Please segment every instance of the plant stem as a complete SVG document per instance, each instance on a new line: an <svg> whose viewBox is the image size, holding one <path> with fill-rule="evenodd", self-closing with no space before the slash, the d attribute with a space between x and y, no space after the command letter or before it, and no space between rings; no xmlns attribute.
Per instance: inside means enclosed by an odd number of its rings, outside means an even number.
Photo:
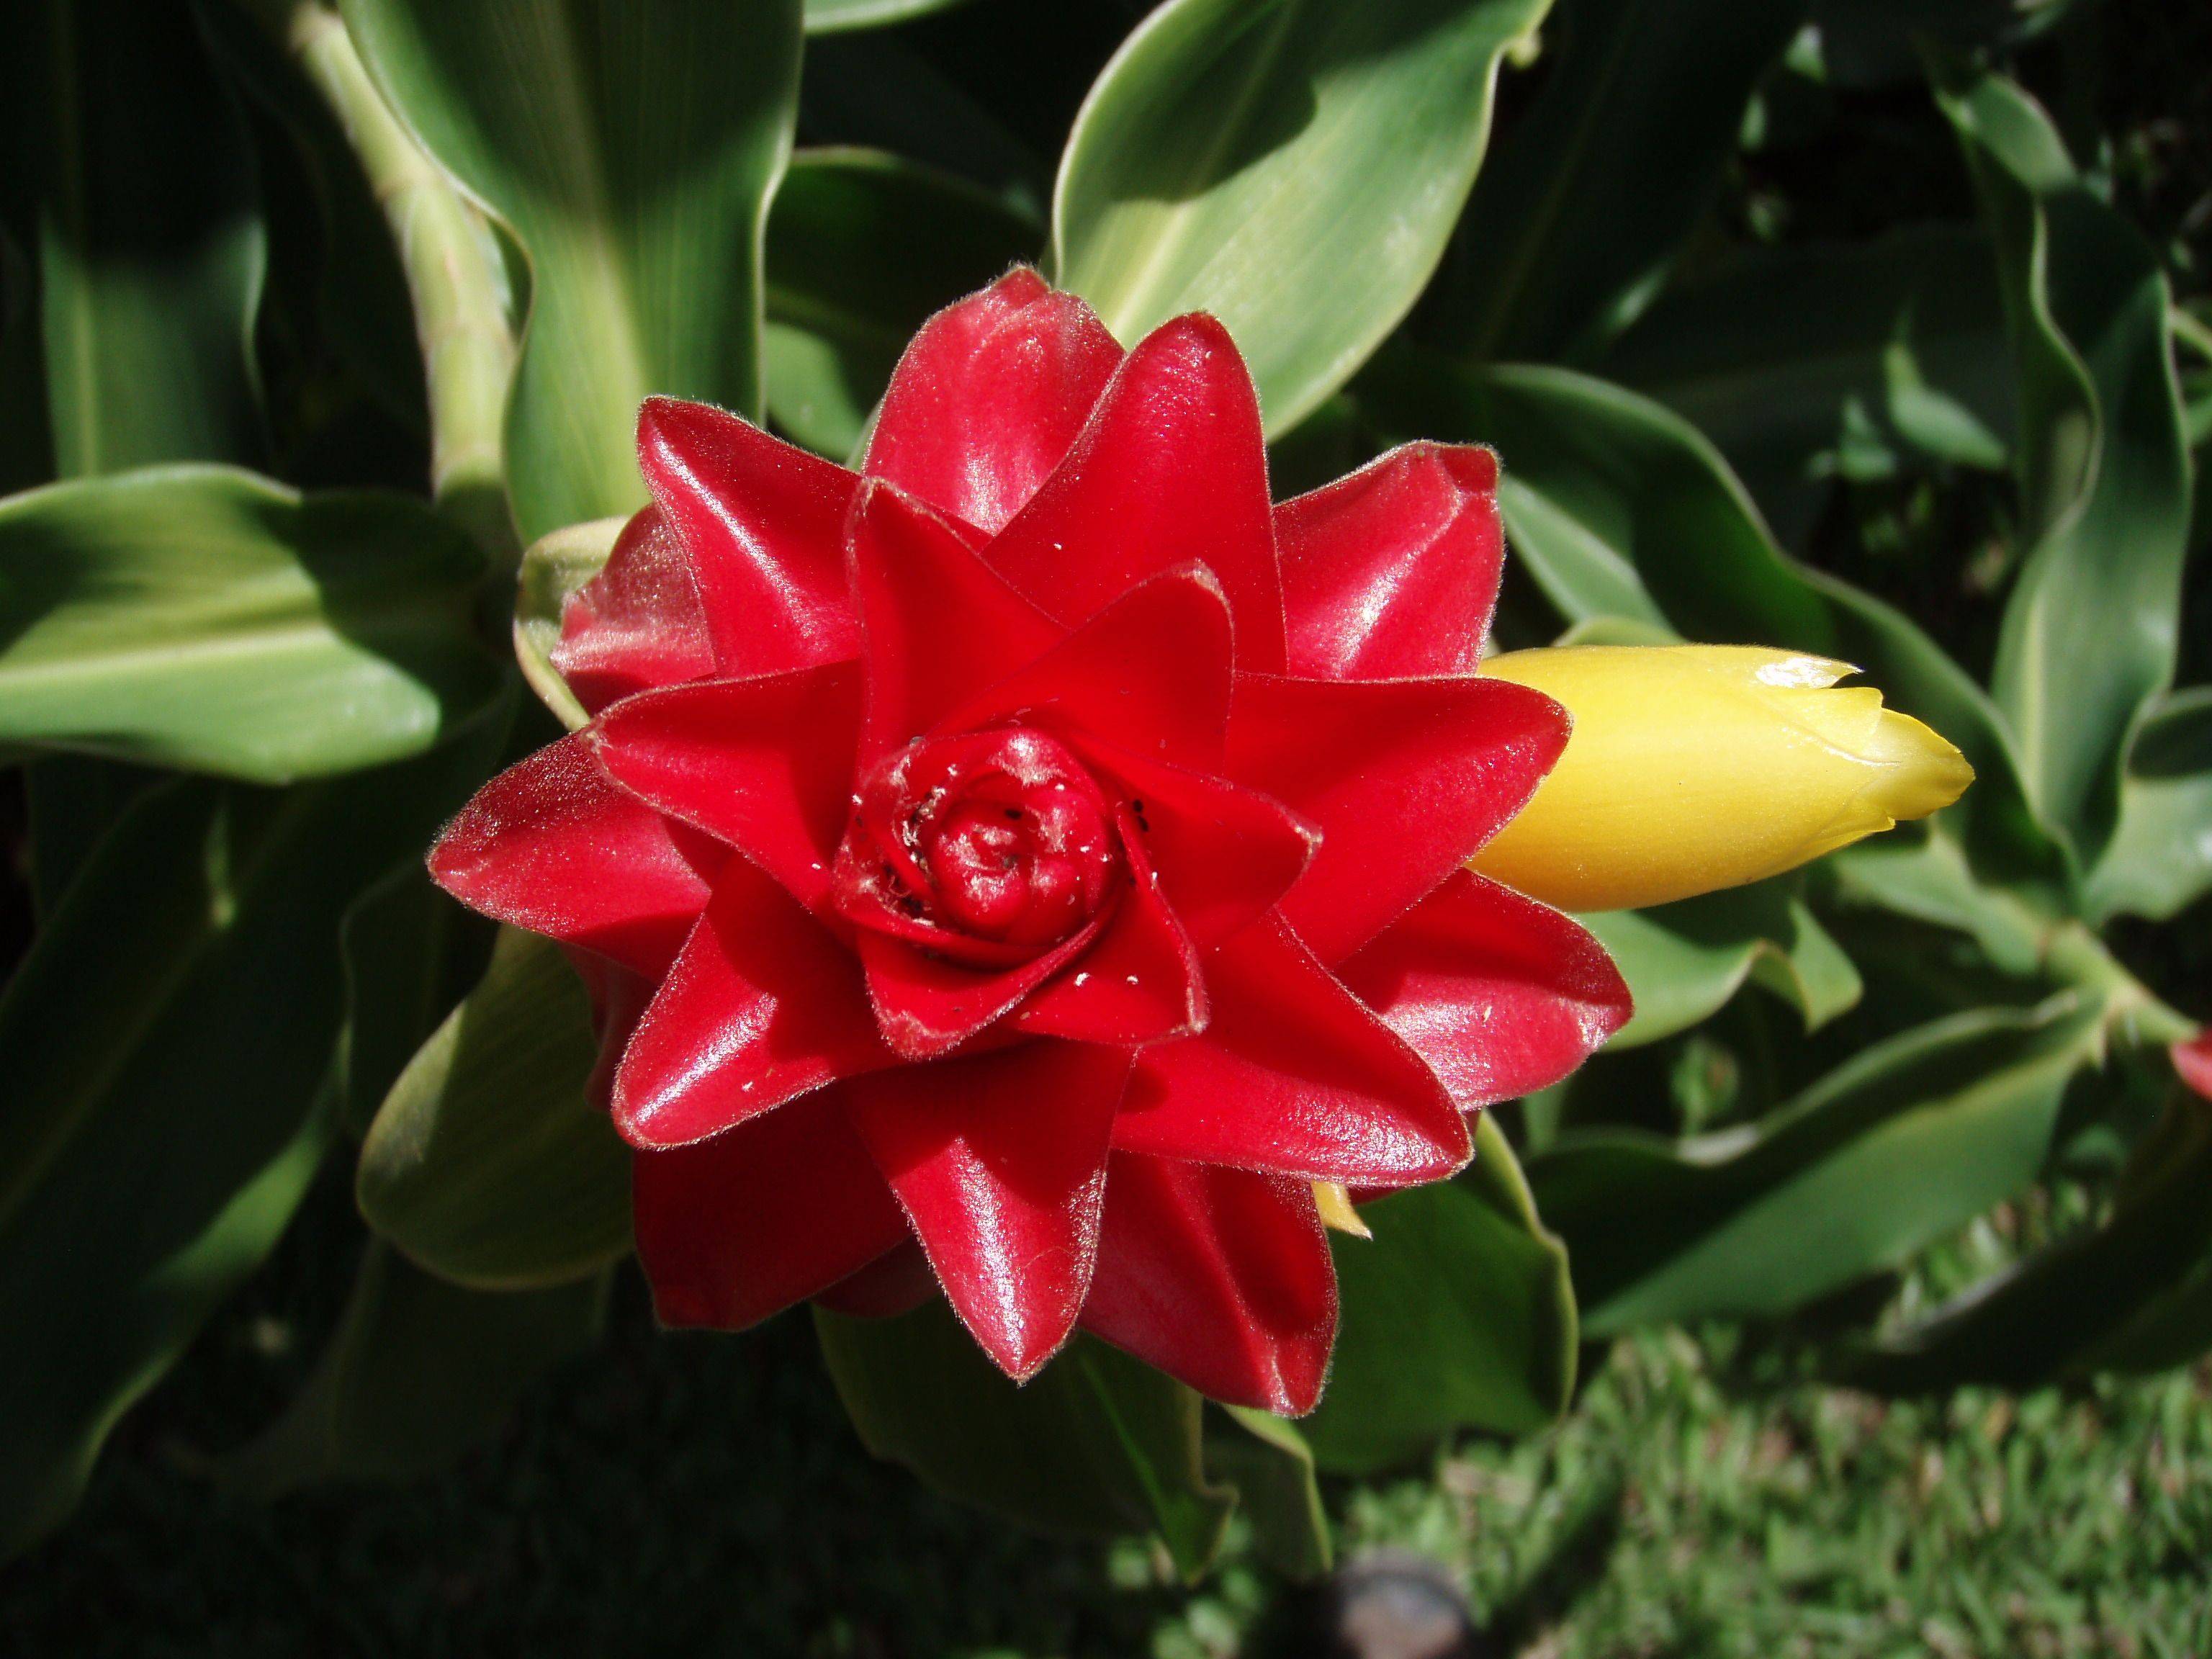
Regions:
<svg viewBox="0 0 2212 1659"><path fill-rule="evenodd" d="M504 419L518 349L507 318L507 288L502 260L490 225L408 134L374 84L339 15L319 0L258 4L342 125L392 233L411 299L428 389L433 498L502 570L512 571L520 550L504 487Z"/></svg>
<svg viewBox="0 0 2212 1659"><path fill-rule="evenodd" d="M2046 970L2059 981L2093 992L2105 999L2107 1032L2129 1046L2164 1046L2194 1036L2197 1024L2164 1002L2116 959L2095 933L2080 921L2067 921L2052 929L2045 941L2043 957Z"/></svg>

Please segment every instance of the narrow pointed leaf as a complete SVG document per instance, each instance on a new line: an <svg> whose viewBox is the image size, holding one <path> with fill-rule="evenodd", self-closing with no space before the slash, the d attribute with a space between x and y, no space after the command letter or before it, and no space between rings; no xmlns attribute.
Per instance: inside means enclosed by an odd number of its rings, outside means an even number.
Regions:
<svg viewBox="0 0 2212 1659"><path fill-rule="evenodd" d="M1503 138L1476 188L1437 300L1443 343L1476 360L1554 358L1619 327L1650 295L1671 257L1717 195L1757 80L1800 27L1808 0L1562 0L1546 21L1543 89Z"/></svg>
<svg viewBox="0 0 2212 1659"><path fill-rule="evenodd" d="M336 1127L328 1080L343 999L338 924L353 895L422 842L489 762L489 744L465 739L411 763L279 793L186 779L148 794L118 822L0 998L0 1058L11 1084L0 1115L0 1555L52 1528L74 1505L107 1431L188 1345L206 1317L263 1261L306 1190Z"/></svg>
<svg viewBox="0 0 2212 1659"><path fill-rule="evenodd" d="M2091 914L2100 918L2124 913L2163 921L2179 914L2212 888L2212 689L2199 687L2178 693L2154 709L2135 733L2120 785L2118 820L2113 838L2090 873L2087 897Z"/></svg>
<svg viewBox="0 0 2212 1659"><path fill-rule="evenodd" d="M253 461L264 446L251 339L265 262L265 242L246 125L207 55L189 7L131 0L44 0L22 9L28 32L10 42L27 76L41 70L27 107L11 112L24 136L42 135L33 155L18 160L40 201L36 260L54 457L60 477L78 477L176 460Z"/></svg>
<svg viewBox="0 0 2212 1659"><path fill-rule="evenodd" d="M636 410L648 392L696 398L757 416L761 410L761 241L767 201L789 149L799 45L799 0L698 5L678 0L502 0L456 6L441 0L346 0L341 9L371 74L427 150L515 232L531 262L532 307L508 416L509 480L518 526L526 543L569 523L632 509L645 501L633 450Z"/></svg>
<svg viewBox="0 0 2212 1659"><path fill-rule="evenodd" d="M1249 1407L1226 1407L1206 1436L1206 1455L1207 1471L1237 1490L1238 1511L1252 1527L1255 1552L1268 1566L1294 1581L1310 1581L1328 1573L1334 1563L1334 1541L1319 1486L1315 1455L1297 1423Z"/></svg>
<svg viewBox="0 0 2212 1659"><path fill-rule="evenodd" d="M249 472L191 465L51 486L0 502L0 736L268 782L341 771L420 752L483 704L497 683L495 665L476 635L470 608L483 565L471 545L420 503L404 496L347 493L301 496Z"/></svg>
<svg viewBox="0 0 2212 1659"><path fill-rule="evenodd" d="M1194 1390L1093 1340L1080 1337L1030 1383L1018 1388L987 1359L940 1301L890 1320L857 1319L816 1310L816 1325L830 1374L863 1441L876 1455L904 1464L939 1491L1048 1530L1105 1534L1156 1529L1187 1577L1202 1572L1217 1550L1234 1497L1207 1484L1201 1461L1201 1399Z"/></svg>
<svg viewBox="0 0 2212 1659"><path fill-rule="evenodd" d="M1344 382L1409 309L1434 269L1484 156L1500 58L1543 19L1546 0L1171 0L1148 17L1099 76L1070 135L1055 191L1053 238L1057 282L1088 299L1125 344L1173 316L1199 309L1220 317L1250 363L1270 434L1286 431Z"/></svg>
<svg viewBox="0 0 2212 1659"><path fill-rule="evenodd" d="M1462 1177L1369 1202L1359 1212L1374 1233L1370 1240L1332 1233L1343 1311L1331 1378L1318 1410L1301 1426L1319 1464L1331 1472L1364 1473L1419 1459L1446 1436L1468 1428L1518 1434L1547 1426L1564 1411L1574 1384L1577 1319L1565 1252L1540 1219L1505 1137L1486 1115L1477 1125L1475 1162Z"/></svg>
<svg viewBox="0 0 2212 1659"><path fill-rule="evenodd" d="M1994 672L1995 693L2016 735L2030 798L2046 820L2071 837L2087 861L2107 838L2123 750L2136 723L2172 679L2179 638L2181 570L2189 532L2191 477L2168 317L2172 295L2155 252L2076 173L2050 119L2019 88L2000 76L1945 62L1937 65L1938 100L1957 131L1994 234L2021 392L2018 468L2029 550L2005 611Z"/></svg>
<svg viewBox="0 0 2212 1659"><path fill-rule="evenodd" d="M1644 911L1614 912L1580 918L1615 961L1635 995L1635 1013L1607 1045L1612 1050L1638 1046L1685 1030L1723 1006L1751 979L1792 1003L1812 1030L1856 1005L1862 989L1850 961L1803 903L1784 884L1765 883Z"/></svg>
<svg viewBox="0 0 2212 1659"><path fill-rule="evenodd" d="M1781 1314L1898 1262L2027 1184L2044 1164L2066 1085L2097 1053L2103 1011L2065 997L2036 1011L1983 1010L1936 1022L1868 1050L1758 1126L1674 1143L1648 1133L1613 1130L1569 1136L1529 1165L1530 1178L1545 1216L1571 1249L1587 1328L1605 1335L1639 1324L1708 1316Z"/></svg>
<svg viewBox="0 0 2212 1659"><path fill-rule="evenodd" d="M415 1055L384 1100L363 1143L356 1188L362 1210L374 1229L416 1263L458 1283L490 1291L535 1287L574 1280L626 1254L630 1247L630 1157L604 1109L586 1095L597 1057L589 996L560 948L549 939L502 928L483 980Z"/></svg>

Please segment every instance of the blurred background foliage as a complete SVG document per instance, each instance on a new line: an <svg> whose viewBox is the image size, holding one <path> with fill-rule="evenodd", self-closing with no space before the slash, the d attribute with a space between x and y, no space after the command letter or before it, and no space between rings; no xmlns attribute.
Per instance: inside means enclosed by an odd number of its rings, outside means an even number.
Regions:
<svg viewBox="0 0 2212 1659"><path fill-rule="evenodd" d="M2163 1048L2212 1013L2212 517L2196 477L2212 439L2212 16L2153 0L806 0L717 7L592 0L33 0L9 21L0 247L0 724L12 847L0 1061L0 1643L27 1652L486 1652L542 1644L846 1654L1297 1651L1311 1577L1341 1551L1390 1542L1445 1560L1506 1652L2186 1654L2212 1650L2203 1563L2212 1557L2212 1107L2176 1087ZM884 1326L789 1316L743 1340L657 1336L627 1270L622 1152L582 1103L582 998L557 959L462 917L419 874L428 833L495 765L558 729L503 665L511 611L525 678L560 713L542 634L639 500L629 424L646 391L708 398L843 459L915 325L1018 258L1041 261L1127 337L1186 307L1218 311L1255 364L1285 495L1413 435L1495 443L1514 551L1499 639L1751 640L1840 654L1969 750L1982 781L1938 821L1746 891L1592 921L1638 989L1638 1020L1570 1084L1494 1113L1468 1176L1373 1206L1374 1242L1340 1241L1346 1329L1324 1408L1297 1427L1219 1410L1099 1350L1019 1400L922 1316ZM1041 1540L867 1458L862 1440L957 1500L1121 1542Z"/></svg>

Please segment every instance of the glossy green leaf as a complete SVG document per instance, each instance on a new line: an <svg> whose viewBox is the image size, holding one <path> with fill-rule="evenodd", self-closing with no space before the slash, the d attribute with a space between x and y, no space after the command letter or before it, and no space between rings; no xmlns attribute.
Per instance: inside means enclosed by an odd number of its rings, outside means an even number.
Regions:
<svg viewBox="0 0 2212 1659"><path fill-rule="evenodd" d="M2184 1362L2212 1343L2212 1322L2197 1306L2203 1297L2189 1281L2192 1271L2212 1266L2212 1209L2204 1200L2212 1182L2212 1104L2179 1089L2168 1115L2136 1152L2110 1213L2100 1224L2043 1249L1915 1322L1847 1357L1841 1376L1853 1385L1888 1393L1915 1393L1979 1382L2023 1389L2104 1368L2142 1370Z"/></svg>
<svg viewBox="0 0 2212 1659"><path fill-rule="evenodd" d="M2067 996L2035 1011L1984 1010L1939 1021L1869 1048L1760 1124L1677 1142L1626 1129L1571 1134L1528 1166L1545 1220L1569 1242L1587 1329L1605 1335L1641 1324L1709 1316L1782 1314L1901 1261L2029 1182L2044 1162L2068 1081L2100 1051L2102 1008Z"/></svg>
<svg viewBox="0 0 2212 1659"><path fill-rule="evenodd" d="M524 1392L554 1365L592 1346L602 1322L607 1282L602 1275L544 1290L503 1293L464 1289L415 1267L386 1244L370 1243L340 1322L301 1393L271 1428L225 1465L225 1485L262 1500L328 1481L403 1481L432 1474L500 1431Z"/></svg>
<svg viewBox="0 0 2212 1659"><path fill-rule="evenodd" d="M961 3L963 0L805 0L804 25L808 34L826 33L874 27L903 21Z"/></svg>
<svg viewBox="0 0 2212 1659"><path fill-rule="evenodd" d="M1028 1384L1018 1388L992 1364L940 1300L895 1319L858 1319L814 1310L825 1362L861 1440L875 1455L903 1464L937 1490L1047 1530L1096 1534L1156 1530L1186 1576L1202 1573L1218 1550L1234 1497L1207 1484L1201 1457L1202 1400L1194 1390L1092 1339L1079 1336Z"/></svg>
<svg viewBox="0 0 2212 1659"><path fill-rule="evenodd" d="M11 1552L57 1522L76 1502L106 1434L185 1349L207 1316L262 1262L305 1192L335 1128L329 1074L343 994L337 927L355 893L423 841L489 764L494 748L472 732L417 761L278 793L187 779L137 801L109 834L0 997L0 1062L10 1081L0 1109L0 1555Z"/></svg>
<svg viewBox="0 0 2212 1659"><path fill-rule="evenodd" d="M569 598L604 568L625 520L616 517L574 525L550 533L531 545L521 561L513 626L514 649L526 681L545 705L571 731L587 724L588 715L552 664L550 653L560 637L562 612Z"/></svg>
<svg viewBox="0 0 2212 1659"><path fill-rule="evenodd" d="M797 153L777 192L769 224L766 349L769 412L785 433L818 453L841 461L858 449L866 422L905 345L929 315L1036 254L1042 228L976 185L878 151L835 149Z"/></svg>
<svg viewBox="0 0 2212 1659"><path fill-rule="evenodd" d="M1994 233L2021 392L2019 471L2029 549L2006 609L1992 677L1996 695L2014 732L2030 798L2046 821L2071 836L2087 862L2106 838L2122 755L2135 724L2172 678L2178 639L2181 573L2189 529L2191 477L2169 323L2170 289L2156 256L2139 234L2078 177L2049 118L2008 80L1948 63L1938 67L1938 100L1957 130Z"/></svg>
<svg viewBox="0 0 2212 1659"><path fill-rule="evenodd" d="M1257 1409L1228 1406L1209 1431L1205 1443L1207 1473L1237 1491L1238 1512L1251 1525L1254 1552L1273 1570L1295 1581L1310 1581L1327 1574L1334 1562L1334 1542L1319 1487L1315 1456L1296 1424Z"/></svg>
<svg viewBox="0 0 2212 1659"><path fill-rule="evenodd" d="M1786 883L1767 882L1643 911L1613 912L1578 918L1600 940L1627 980L1635 998L1635 1013L1607 1045L1613 1050L1658 1041L1697 1024L1727 1003L1747 981L1754 980L1797 1008L1810 1031L1856 1006L1862 990L1859 975L1848 957Z"/></svg>
<svg viewBox="0 0 2212 1659"><path fill-rule="evenodd" d="M1269 432L1285 432L1343 383L1411 307L1437 263L1484 155L1499 59L1540 21L1549 0L1169 0L1131 36L1097 81L1069 137L1054 194L1054 248L1058 282L1087 298L1125 343L1185 311L1211 311L1228 326L1254 372Z"/></svg>
<svg viewBox="0 0 2212 1659"><path fill-rule="evenodd" d="M22 9L28 36L10 41L25 63L47 68L23 130L38 135L38 153L24 161L40 200L37 254L49 409L57 471L65 478L182 459L252 461L264 443L251 340L266 254L250 150L240 114L213 70L188 6L132 0L42 0Z"/></svg>
<svg viewBox="0 0 2212 1659"><path fill-rule="evenodd" d="M1785 544L1801 543L1835 475L1887 476L1917 457L1979 468L2002 468L2009 458L2014 418L2011 370L1990 243L1984 234L1964 227L1926 226L1898 230L1869 242L1753 250L1659 299L1606 353L1602 372L1669 406L1710 438L1747 484Z"/></svg>
<svg viewBox="0 0 2212 1659"><path fill-rule="evenodd" d="M1670 259L1715 198L1736 145L1754 86L1802 24L1808 0L1560 0L1544 25L1545 72L1540 92L1504 136L1475 190L1437 303L1438 337L1445 348L1481 361L1577 356L1622 325L1649 299Z"/></svg>
<svg viewBox="0 0 2212 1659"><path fill-rule="evenodd" d="M1331 1234L1343 1311L1330 1379L1319 1408L1302 1425L1317 1462L1332 1472L1364 1473L1419 1458L1452 1432L1470 1428L1517 1434L1553 1423L1567 1406L1575 1375L1577 1320L1566 1251L1544 1227L1504 1136L1486 1115L1478 1124L1475 1164L1453 1181L1400 1193L1360 1206L1373 1238Z"/></svg>
<svg viewBox="0 0 2212 1659"><path fill-rule="evenodd" d="M356 1181L357 1201L372 1227L418 1264L458 1283L489 1290L536 1287L578 1279L630 1249L629 1152L586 1089L598 1058L589 997L559 945L539 936L502 928L483 979L410 1061L378 1111L363 1143Z"/></svg>
<svg viewBox="0 0 2212 1659"><path fill-rule="evenodd" d="M1710 441L1671 410L1626 388L1568 369L1520 365L1462 372L1392 353L1360 384L1364 404L1389 434L1494 443L1504 466L1498 500L1516 561L1570 622L1599 616L1656 624L1690 639L1770 645L1819 653L1857 664L1892 704L1925 720L1966 751L1978 776L1956 813L1971 823L1975 857L2009 873L2047 872L2053 852L2027 812L2004 726L1984 691L1931 638L1895 609L1787 556L1778 547L1743 488Z"/></svg>
<svg viewBox="0 0 2212 1659"><path fill-rule="evenodd" d="M2120 787L2118 818L2115 835L2089 875L2087 907L2095 920L2124 913L2160 921L2171 919L2212 889L2212 688L2198 687L2175 694L2154 708L2133 737Z"/></svg>
<svg viewBox="0 0 2212 1659"><path fill-rule="evenodd" d="M483 975L496 928L436 888L420 858L412 856L365 890L348 910L339 932L345 978L345 1014L338 1042L336 1076L343 1122L356 1139L363 1136L386 1094L415 1054Z"/></svg>
<svg viewBox="0 0 2212 1659"><path fill-rule="evenodd" d="M367 494L298 495L249 472L189 465L49 486L0 504L0 736L270 782L357 768L422 750L483 704L497 682L495 665L476 636L471 604L483 564L470 544L410 497Z"/></svg>
<svg viewBox="0 0 2212 1659"><path fill-rule="evenodd" d="M769 197L789 149L799 43L799 0L699 4L680 0L343 0L343 14L370 72L427 149L514 231L530 258L533 297L508 420L509 481L518 526L526 543L571 522L631 510L645 500L633 453L636 407L649 392L695 398L759 415L762 234Z"/></svg>

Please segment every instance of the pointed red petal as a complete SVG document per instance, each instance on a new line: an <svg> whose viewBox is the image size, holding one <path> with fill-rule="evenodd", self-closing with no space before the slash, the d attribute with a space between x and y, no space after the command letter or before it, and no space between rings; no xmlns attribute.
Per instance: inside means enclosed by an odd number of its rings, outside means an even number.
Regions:
<svg viewBox="0 0 2212 1659"><path fill-rule="evenodd" d="M706 912L630 1039L616 1076L611 1109L617 1129L635 1146L665 1148L697 1141L841 1077L894 1063L879 1040L854 956L774 881L741 860L726 866Z"/></svg>
<svg viewBox="0 0 2212 1659"><path fill-rule="evenodd" d="M857 495L848 526L853 591L860 611L867 686L859 761L864 766L929 730L946 714L1044 653L1065 632L1020 596L974 554L963 532L923 503L889 485L870 481Z"/></svg>
<svg viewBox="0 0 2212 1659"><path fill-rule="evenodd" d="M1145 854L1157 872L1162 893L1190 938L1202 948L1219 943L1269 911L1306 870L1319 843L1319 831L1273 799L1237 784L1093 741L1078 740L1075 745L1099 779L1117 785L1130 805Z"/></svg>
<svg viewBox="0 0 2212 1659"><path fill-rule="evenodd" d="M633 1164L635 1225L639 1257L664 1324L741 1329L845 1280L908 1237L906 1219L848 1117L840 1090L820 1091L708 1141L676 1150L639 1153Z"/></svg>
<svg viewBox="0 0 2212 1659"><path fill-rule="evenodd" d="M867 994L884 1040L902 1058L915 1062L937 1059L981 1034L1022 1003L1033 991L1091 948L1109 919L1102 914L1066 940L1029 959L1004 967L957 961L941 952L869 926L857 930L858 953L866 971Z"/></svg>
<svg viewBox="0 0 2212 1659"><path fill-rule="evenodd" d="M947 730L973 729L1009 717L1065 733L1083 733L1167 762L1218 769L1223 754L1231 686L1231 640L1228 609L1218 585L1202 566L1188 566L1150 578L1108 605L1035 660L971 700L942 722Z"/></svg>
<svg viewBox="0 0 2212 1659"><path fill-rule="evenodd" d="M1192 1034L1205 1024L1208 1005L1197 952L1154 881L1132 812L1123 808L1119 830L1130 854L1129 883L1098 939L1057 977L1029 998L1014 1021L1024 1032L1129 1048Z"/></svg>
<svg viewBox="0 0 2212 1659"><path fill-rule="evenodd" d="M554 665L586 711L593 714L618 699L640 690L703 678L714 671L714 650L684 547L657 507L647 507L625 524L601 572L570 597L562 612L561 637L550 653Z"/></svg>
<svg viewBox="0 0 2212 1659"><path fill-rule="evenodd" d="M1464 1110L1545 1088L1571 1072L1627 1020L1633 1006L1628 988L1599 942L1569 917L1462 870L1338 969L1342 981L1429 1063Z"/></svg>
<svg viewBox="0 0 2212 1659"><path fill-rule="evenodd" d="M1437 1179L1464 1165L1472 1153L1466 1126L1443 1087L1421 1059L1328 973L1277 919L1247 929L1207 958L1206 970L1212 1018L1206 1033L1145 1050L1114 1133L1116 1149L1376 1187L1399 1187Z"/></svg>
<svg viewBox="0 0 2212 1659"><path fill-rule="evenodd" d="M850 1085L854 1122L905 1209L955 1310L994 1361L1018 1381L1033 1374L1066 1340L1090 1282L1097 1247L1109 1131L1129 1069L1127 1053L1090 1045L1043 1042L885 1073Z"/></svg>
<svg viewBox="0 0 2212 1659"><path fill-rule="evenodd" d="M1249 373L1225 330L1212 318L1194 315L1165 323L1138 345L1122 363L1065 459L984 554L1018 589L1065 623L1082 621L1148 575L1189 563L1203 563L1218 578L1234 616L1239 665L1271 671L1284 661L1283 604L1273 541L1260 414Z"/></svg>
<svg viewBox="0 0 2212 1659"><path fill-rule="evenodd" d="M1443 880L1528 802L1565 744L1570 720L1558 703L1525 689L1474 676L1424 680L1332 682L1240 675L1230 726L1231 775L1277 798L1321 828L1322 840L1311 867L1283 901L1283 914L1324 963L1340 961Z"/></svg>
<svg viewBox="0 0 2212 1659"><path fill-rule="evenodd" d="M1083 301L1048 288L1033 270L1019 269L933 317L908 347L886 392L862 469L988 532L996 532L1017 513L1061 459L1124 354Z"/></svg>
<svg viewBox="0 0 2212 1659"><path fill-rule="evenodd" d="M1080 1321L1083 1328L1184 1382L1213 1400L1296 1416L1310 1410L1320 1396L1336 1325L1337 1299L1333 1264L1310 1186L1294 1180L1117 1152L1110 1161L1098 1266Z"/></svg>
<svg viewBox="0 0 2212 1659"><path fill-rule="evenodd" d="M810 908L826 906L831 866L849 810L860 698L860 678L855 664L841 663L748 679L715 680L639 695L608 712L590 731L602 766L617 782L663 811L742 850Z"/></svg>
<svg viewBox="0 0 2212 1659"><path fill-rule="evenodd" d="M759 674L851 658L857 649L857 630L847 595L842 529L857 477L719 409L666 398L651 398L641 409L638 436L641 469L665 519L684 545L720 673L726 676Z"/></svg>
<svg viewBox="0 0 2212 1659"><path fill-rule="evenodd" d="M726 858L722 848L667 820L617 787L603 773L586 738L580 732L538 751L489 781L447 827L428 856L433 878L464 903L497 920L589 950L654 978L665 970L708 900L709 881Z"/></svg>
<svg viewBox="0 0 2212 1659"><path fill-rule="evenodd" d="M1274 509L1293 674L1326 679L1401 678L1473 672L1497 594L1503 564L1503 533L1496 502L1498 468L1495 454L1485 448L1422 442L1395 448L1359 471Z"/></svg>

